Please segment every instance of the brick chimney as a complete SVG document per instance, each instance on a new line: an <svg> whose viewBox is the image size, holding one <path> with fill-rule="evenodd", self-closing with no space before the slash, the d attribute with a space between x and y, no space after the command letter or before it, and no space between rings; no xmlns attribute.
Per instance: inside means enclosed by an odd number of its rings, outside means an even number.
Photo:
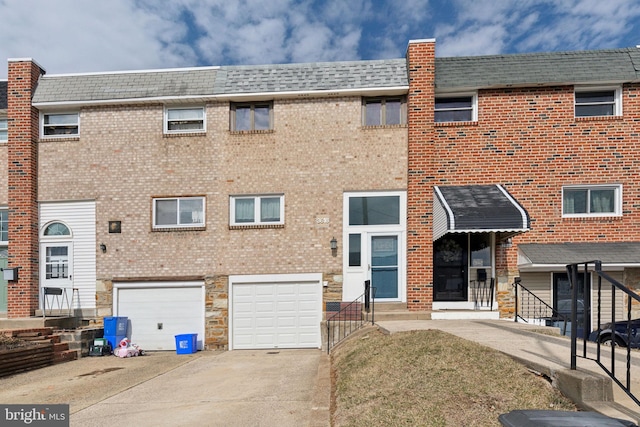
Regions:
<svg viewBox="0 0 640 427"><path fill-rule="evenodd" d="M409 83L408 108L408 151L409 155L408 176L407 262L407 309L414 311L431 310L433 299L433 245L432 238L433 186L434 182L433 159L435 88L435 39L410 41L407 50L407 64Z"/></svg>
<svg viewBox="0 0 640 427"><path fill-rule="evenodd" d="M8 59L8 200L9 212L8 237L8 267L19 267L18 275L19 279L8 283L7 314L9 318L31 317L39 307L39 246L37 193L38 187L38 161L39 111L32 107L31 100L39 78L45 71L31 59Z"/></svg>

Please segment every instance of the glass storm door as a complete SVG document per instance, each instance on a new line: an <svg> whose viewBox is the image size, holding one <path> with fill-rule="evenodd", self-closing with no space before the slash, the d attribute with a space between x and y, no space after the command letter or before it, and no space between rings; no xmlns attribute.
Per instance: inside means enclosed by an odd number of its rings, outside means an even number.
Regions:
<svg viewBox="0 0 640 427"><path fill-rule="evenodd" d="M371 286L376 288L375 299L399 299L399 291L398 287L399 283L399 264L398 243L399 237L397 233L390 235L370 235L370 264Z"/></svg>
<svg viewBox="0 0 640 427"><path fill-rule="evenodd" d="M72 288L72 243L48 243L43 245L42 255L42 267L41 275L42 279L41 283L43 287Z"/></svg>
<svg viewBox="0 0 640 427"><path fill-rule="evenodd" d="M468 243L466 234L447 234L434 243L434 301L467 301L468 296L467 263L468 263L467 250Z"/></svg>

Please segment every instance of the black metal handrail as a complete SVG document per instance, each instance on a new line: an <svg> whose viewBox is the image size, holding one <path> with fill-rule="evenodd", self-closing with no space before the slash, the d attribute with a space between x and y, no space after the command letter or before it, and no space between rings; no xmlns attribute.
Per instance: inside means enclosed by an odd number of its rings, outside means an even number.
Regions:
<svg viewBox="0 0 640 427"><path fill-rule="evenodd" d="M528 289L522 285L520 277L515 277L513 284L515 296L515 306L514 321L517 322L520 320L526 323L530 323L534 322L546 326L559 326L561 323L561 332L564 334L567 329L567 318Z"/></svg>
<svg viewBox="0 0 640 427"><path fill-rule="evenodd" d="M475 280L471 282L472 298L473 296L474 308L477 310L481 308L489 308L492 312L493 310L494 290L495 286L495 280L492 276L489 281L485 280Z"/></svg>
<svg viewBox="0 0 640 427"><path fill-rule="evenodd" d="M567 270L573 291L572 302L572 321L575 322L577 302L578 275L581 269L585 277L592 270L597 277L597 296L596 301L597 327L594 333L589 336L586 332L583 337L583 348L582 355L578 355L577 348L577 336L572 327L571 342L571 369L576 369L576 357L587 358L587 339L595 340L597 344L595 361L604 371L636 404L640 405L640 401L633 393L631 389L631 348L637 344L632 343L632 335L631 309L634 301L640 304L640 297L635 293L603 271L601 261L596 260L587 262L567 265ZM606 314L610 314L610 322L613 326L611 330L610 341L610 354L609 367L603 362L602 358L600 333L606 326L602 323L603 311L602 297L603 286L611 292L611 305ZM617 377L615 364L621 362L621 358L616 358L616 354L620 355L620 351L615 350L619 347L624 347L624 378ZM618 319L616 315L616 309L618 305L617 296L618 291L622 293L621 304L626 305L623 319ZM627 339L624 346L619 345L616 339L618 333L625 334ZM585 318L589 318L590 300L585 298ZM585 286L589 285L587 280L582 280Z"/></svg>
<svg viewBox="0 0 640 427"><path fill-rule="evenodd" d="M351 302L346 303L340 302L336 302L339 308L336 313L326 319L327 333L327 354L332 348L349 335L369 323L374 324L375 302L375 292L376 288L370 286L370 282L368 279L365 283L365 290L363 294ZM332 303L327 302L327 307Z"/></svg>

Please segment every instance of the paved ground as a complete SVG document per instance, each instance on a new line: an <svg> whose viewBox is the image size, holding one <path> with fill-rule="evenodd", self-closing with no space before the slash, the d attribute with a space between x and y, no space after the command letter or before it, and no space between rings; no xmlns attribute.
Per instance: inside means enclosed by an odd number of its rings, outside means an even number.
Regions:
<svg viewBox="0 0 640 427"><path fill-rule="evenodd" d="M70 403L71 426L112 426L120 421L126 425L146 425L169 426L187 425L210 426L325 426L329 424L329 402L330 388L328 355L318 350L199 352L193 355L177 355L171 352L152 352L142 357L123 359L112 356L86 358L1 379L0 403Z"/></svg>

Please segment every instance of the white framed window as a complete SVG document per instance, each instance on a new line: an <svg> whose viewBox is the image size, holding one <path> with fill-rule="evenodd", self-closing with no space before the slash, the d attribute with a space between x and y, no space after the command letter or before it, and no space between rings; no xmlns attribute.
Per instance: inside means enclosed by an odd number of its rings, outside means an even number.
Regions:
<svg viewBox="0 0 640 427"><path fill-rule="evenodd" d="M393 125L406 124L407 120L406 107L406 99L403 97L376 97L372 98L363 98L363 126L372 126Z"/></svg>
<svg viewBox="0 0 640 427"><path fill-rule="evenodd" d="M276 195L236 196L231 196L230 201L230 223L235 226L250 225L271 225L284 224L284 194L274 194Z"/></svg>
<svg viewBox="0 0 640 427"><path fill-rule="evenodd" d="M205 111L205 107L173 108L165 108L164 133L178 133L201 132L206 131Z"/></svg>
<svg viewBox="0 0 640 427"><path fill-rule="evenodd" d="M237 103L231 103L231 117L230 124L231 131L244 131L273 130L273 102L267 102Z"/></svg>
<svg viewBox="0 0 640 427"><path fill-rule="evenodd" d="M6 118L0 118L0 143L7 142L8 140L8 119Z"/></svg>
<svg viewBox="0 0 640 427"><path fill-rule="evenodd" d="M204 227L205 223L205 197L176 197L174 198L157 198L153 199L153 229L183 228L196 227Z"/></svg>
<svg viewBox="0 0 640 427"><path fill-rule="evenodd" d="M477 121L477 94L461 94L437 95L435 99L435 106L434 117L436 123L457 122L466 122Z"/></svg>
<svg viewBox="0 0 640 427"><path fill-rule="evenodd" d="M67 112L65 113L42 113L40 123L40 135L44 137L62 137L75 136L79 135L79 112Z"/></svg>
<svg viewBox="0 0 640 427"><path fill-rule="evenodd" d="M574 92L575 106L575 117L622 116L622 93L620 85L613 87L583 88L576 87Z"/></svg>
<svg viewBox="0 0 640 427"><path fill-rule="evenodd" d="M575 186L566 186L562 188L562 207L563 217L607 216L618 216L622 215L622 185L577 185Z"/></svg>
<svg viewBox="0 0 640 427"><path fill-rule="evenodd" d="M0 209L0 245L4 246L8 245L8 209Z"/></svg>

